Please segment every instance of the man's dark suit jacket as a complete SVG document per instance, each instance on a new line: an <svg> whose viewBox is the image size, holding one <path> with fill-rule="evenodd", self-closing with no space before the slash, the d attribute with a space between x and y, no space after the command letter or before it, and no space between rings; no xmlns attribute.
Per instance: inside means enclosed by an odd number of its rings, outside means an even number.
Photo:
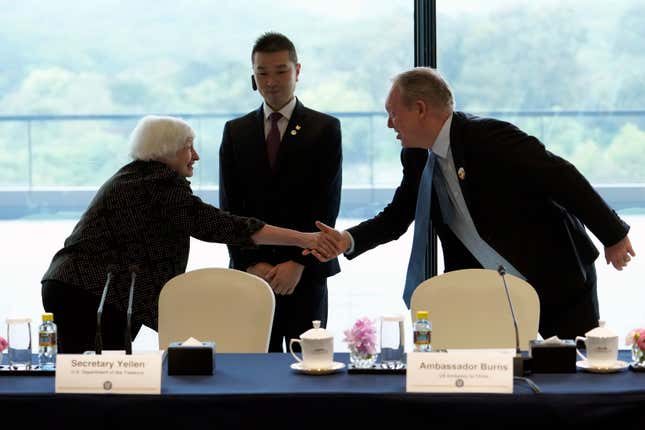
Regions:
<svg viewBox="0 0 645 430"><path fill-rule="evenodd" d="M585 290L585 266L592 264L599 254L583 227L587 226L605 246L611 246L626 236L629 228L604 201L572 164L546 150L540 140L526 134L510 123L457 112L453 114L450 136L450 144L456 171L462 168L466 176L459 183L470 214L481 237L517 268L537 291L543 306L565 303ZM407 150L414 160L407 163L410 178L405 178L392 203L373 219L349 229L356 243L354 256L391 239L392 231L401 236L413 218L419 179L427 156L424 150ZM482 267L442 221L436 198L433 192L432 220L441 240L446 271L477 267Z"/></svg>
<svg viewBox="0 0 645 430"><path fill-rule="evenodd" d="M379 245L397 239L405 233L410 225L414 220L419 183L427 158L428 153L426 149L416 148L402 148L400 158L403 169L402 183L397 187L391 202L378 214L374 217L348 229L354 240L354 251L350 254L346 254L347 259L352 259L365 252Z"/></svg>
<svg viewBox="0 0 645 430"><path fill-rule="evenodd" d="M272 173L268 161L264 131L263 107L225 124L220 152L220 207L237 215L250 214L271 224L303 231L318 231L314 221L319 220L328 225L335 225L340 205L342 157L340 122L336 118L307 108L298 100L278 150L276 172ZM231 267L244 271L250 266L258 262L276 264L291 260L306 265L301 279L311 279L322 280L341 271L337 259L322 264L312 256L302 256L301 248L291 247L263 246L252 250L230 246Z"/></svg>

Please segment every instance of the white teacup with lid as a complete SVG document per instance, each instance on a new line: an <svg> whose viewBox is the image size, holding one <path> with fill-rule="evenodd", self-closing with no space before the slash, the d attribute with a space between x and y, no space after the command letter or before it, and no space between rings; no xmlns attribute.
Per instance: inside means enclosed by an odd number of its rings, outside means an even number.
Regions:
<svg viewBox="0 0 645 430"><path fill-rule="evenodd" d="M333 367L333 335L327 330L320 327L321 322L318 320L313 321L313 328L300 335L300 339L291 339L289 343L289 349L294 358L305 368L312 369L327 369ZM293 350L293 343L300 343L302 354L302 360Z"/></svg>
<svg viewBox="0 0 645 430"><path fill-rule="evenodd" d="M592 365L597 364L601 365L616 362L618 358L618 346L619 338L617 334L605 327L605 321L600 320L599 326L587 332L584 337L578 335L575 340L577 345L578 340L585 341L587 355L586 357L578 350L576 350L578 355L582 358L586 360Z"/></svg>

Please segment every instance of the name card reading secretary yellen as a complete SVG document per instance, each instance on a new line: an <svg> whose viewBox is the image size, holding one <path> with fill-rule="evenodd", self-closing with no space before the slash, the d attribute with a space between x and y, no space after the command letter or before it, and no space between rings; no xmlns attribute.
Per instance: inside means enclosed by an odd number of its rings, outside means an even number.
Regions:
<svg viewBox="0 0 645 430"><path fill-rule="evenodd" d="M485 350L450 350L446 352L412 352L407 354L406 392L451 393L513 393L513 350Z"/></svg>
<svg viewBox="0 0 645 430"><path fill-rule="evenodd" d="M59 354L57 358L55 380L55 393L62 393L127 394L161 394L162 351L156 352L131 355L115 355L111 354L95 355L69 354Z"/></svg>

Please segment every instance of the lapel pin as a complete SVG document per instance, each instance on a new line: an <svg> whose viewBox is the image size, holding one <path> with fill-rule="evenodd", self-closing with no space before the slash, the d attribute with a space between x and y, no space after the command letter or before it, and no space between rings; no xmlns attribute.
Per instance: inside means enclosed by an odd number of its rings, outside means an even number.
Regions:
<svg viewBox="0 0 645 430"><path fill-rule="evenodd" d="M463 167L460 167L458 170L457 174L460 180L464 180L466 175L465 171Z"/></svg>
<svg viewBox="0 0 645 430"><path fill-rule="evenodd" d="M290 134L295 136L297 133L297 131L295 130L291 130Z"/></svg>
<svg viewBox="0 0 645 430"><path fill-rule="evenodd" d="M300 130L301 128L301 126L300 125L296 125L295 128L296 130Z"/></svg>

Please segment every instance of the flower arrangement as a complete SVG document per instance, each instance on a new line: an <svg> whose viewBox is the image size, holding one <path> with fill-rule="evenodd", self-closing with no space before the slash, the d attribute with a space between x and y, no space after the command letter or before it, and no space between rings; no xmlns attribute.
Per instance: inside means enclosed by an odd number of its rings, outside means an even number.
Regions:
<svg viewBox="0 0 645 430"><path fill-rule="evenodd" d="M8 344L7 340L0 336L0 354L7 348Z"/></svg>
<svg viewBox="0 0 645 430"><path fill-rule="evenodd" d="M625 342L626 345L632 345L632 358L634 362L644 366L645 362L645 328L637 328L630 331L627 336Z"/></svg>
<svg viewBox="0 0 645 430"><path fill-rule="evenodd" d="M351 328L344 331L345 338L343 339L347 344L351 354L350 360L356 365L360 367L367 367L372 365L376 359L376 326L374 322L366 316L357 320Z"/></svg>

